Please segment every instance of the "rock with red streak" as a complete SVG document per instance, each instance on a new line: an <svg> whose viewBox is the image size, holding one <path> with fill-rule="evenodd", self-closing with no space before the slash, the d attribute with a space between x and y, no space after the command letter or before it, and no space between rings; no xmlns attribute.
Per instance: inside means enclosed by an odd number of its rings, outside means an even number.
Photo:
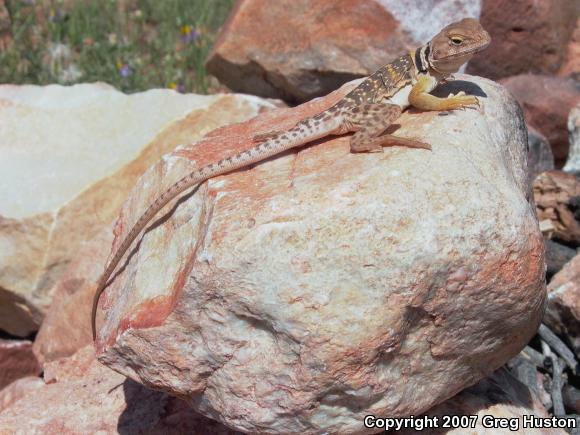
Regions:
<svg viewBox="0 0 580 435"><path fill-rule="evenodd" d="M557 167L562 167L568 155L569 144L567 126L567 122L570 111L580 102L580 83L568 78L526 74L505 79L500 82L514 94L523 109L527 124L536 129L547 138L551 145Z"/></svg>
<svg viewBox="0 0 580 435"><path fill-rule="evenodd" d="M29 394L43 387L45 383L42 378L38 377L29 376L27 377L21 378L13 382L1 390L0 391L0 414L6 409L17 401Z"/></svg>
<svg viewBox="0 0 580 435"><path fill-rule="evenodd" d="M434 112L403 113L397 135L429 142L431 150L390 147L381 154L351 154L348 136L331 137L233 173L211 179L144 236L127 265L117 273L104 294L98 310L98 355L101 362L145 385L170 391L186 399L200 412L246 433L362 433L365 414L399 417L420 414L482 378L516 355L535 333L544 310L545 296L543 241L529 196L526 131L520 107L504 88L486 79L458 75L458 81L448 85L480 90L482 107L441 116ZM125 204L116 230L115 249L148 204L195 165L204 165L252 146L255 134L284 129L333 105L352 85L293 109L271 111L244 123L215 131L193 146L185 147L167 156L144 175Z"/></svg>
<svg viewBox="0 0 580 435"><path fill-rule="evenodd" d="M176 434L193 433L203 435L235 435L235 433L216 422L194 412L185 402L161 392L149 390L100 364L95 360L92 346L87 346L70 358L57 360L47 364L45 368L45 377L46 385L35 387L33 393L27 394L0 412L0 433L84 434L92 433L122 434L127 433L150 434Z"/></svg>
<svg viewBox="0 0 580 435"><path fill-rule="evenodd" d="M580 246L580 183L574 175L555 170L542 173L534 180L533 189L538 218L542 228L546 228L545 232L548 237L561 241L569 245Z"/></svg>
<svg viewBox="0 0 580 435"><path fill-rule="evenodd" d="M350 79L370 74L386 63L426 42L445 25L468 16L478 17L480 9L479 2L467 0L426 0L419 2L392 0L280 0L268 2L261 0L238 0L207 61L207 70L232 90L268 97L276 97L292 102L301 102L329 93Z"/></svg>
<svg viewBox="0 0 580 435"><path fill-rule="evenodd" d="M38 375L41 371L39 363L32 351L32 342L28 340L14 340L0 339L0 390L19 378L30 376Z"/></svg>
<svg viewBox="0 0 580 435"><path fill-rule="evenodd" d="M575 350L576 354L580 354L580 255L577 255L569 262L553 277L548 286L548 306L544 321L554 332L567 338L571 343Z"/></svg>
<svg viewBox="0 0 580 435"><path fill-rule="evenodd" d="M569 59L569 47L572 43L572 37L580 9L578 0L517 0L483 0L480 20L493 39L484 56L475 57L466 68L468 73L484 76L495 80L524 73L545 74L555 74Z"/></svg>

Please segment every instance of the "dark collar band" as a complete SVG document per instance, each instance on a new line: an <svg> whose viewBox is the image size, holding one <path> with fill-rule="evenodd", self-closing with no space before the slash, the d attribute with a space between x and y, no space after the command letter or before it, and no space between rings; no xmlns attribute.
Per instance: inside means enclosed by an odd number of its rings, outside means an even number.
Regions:
<svg viewBox="0 0 580 435"><path fill-rule="evenodd" d="M429 43L425 46L421 47L415 51L415 63L417 70L421 73L426 73L428 70L428 58L430 51Z"/></svg>

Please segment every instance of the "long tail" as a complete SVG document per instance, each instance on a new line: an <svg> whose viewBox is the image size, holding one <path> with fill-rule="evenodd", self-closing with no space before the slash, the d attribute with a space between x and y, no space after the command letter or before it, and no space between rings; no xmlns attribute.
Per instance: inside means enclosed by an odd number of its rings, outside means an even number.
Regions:
<svg viewBox="0 0 580 435"><path fill-rule="evenodd" d="M336 113L324 122L320 122L326 113L326 111L314 117L305 119L292 128L267 140L247 150L203 167L188 174L160 195L147 209L137 221L126 236L108 264L104 272L99 279L92 307L92 330L93 342L96 338L96 314L100 297L105 288L110 277L118 264L133 242L153 217L166 205L184 191L209 179L258 162L285 151L328 135L340 125L340 118Z"/></svg>

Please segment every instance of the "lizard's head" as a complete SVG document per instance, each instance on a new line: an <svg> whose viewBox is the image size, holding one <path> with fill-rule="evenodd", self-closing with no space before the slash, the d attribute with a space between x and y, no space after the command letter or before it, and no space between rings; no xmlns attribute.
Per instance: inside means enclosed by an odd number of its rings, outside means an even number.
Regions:
<svg viewBox="0 0 580 435"><path fill-rule="evenodd" d="M490 44L491 40L490 36L476 19L470 18L467 18L451 24L442 29L428 44L429 50L428 61L430 66L438 72L450 74L455 72L476 53L484 49Z"/></svg>

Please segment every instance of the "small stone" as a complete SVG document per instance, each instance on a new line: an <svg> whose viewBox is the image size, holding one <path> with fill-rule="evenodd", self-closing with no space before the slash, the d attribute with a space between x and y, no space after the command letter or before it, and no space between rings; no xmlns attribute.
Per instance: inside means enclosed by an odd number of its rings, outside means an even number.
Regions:
<svg viewBox="0 0 580 435"><path fill-rule="evenodd" d="M576 250L570 248L564 245L551 240L546 240L546 259L547 269L546 273L548 278L559 272L566 263L576 256ZM550 231L552 235L555 229L553 225ZM551 223L552 221L548 220L546 221ZM542 226L540 226L541 230Z"/></svg>
<svg viewBox="0 0 580 435"><path fill-rule="evenodd" d="M0 339L0 390L20 378L37 375L42 371L38 362L32 351L32 342L28 340L14 340Z"/></svg>
<svg viewBox="0 0 580 435"><path fill-rule="evenodd" d="M561 171L554 170L542 173L535 180L533 186L534 197L539 221L544 233L547 233L549 237L575 247L580 245L580 184L575 176Z"/></svg>
<svg viewBox="0 0 580 435"><path fill-rule="evenodd" d="M530 173L530 182L531 184L540 173L554 169L554 158L550 144L546 137L544 136L532 127L528 126L528 144L529 148L528 157L528 165Z"/></svg>
<svg viewBox="0 0 580 435"><path fill-rule="evenodd" d="M548 285L548 306L544 320L544 323L557 334L567 338L577 356L580 360L580 255L576 255L573 259L568 262L552 279Z"/></svg>
<svg viewBox="0 0 580 435"><path fill-rule="evenodd" d="M576 175L580 175L580 103L571 110L568 119L567 126L569 138L570 150L568 159L563 169L565 171Z"/></svg>
<svg viewBox="0 0 580 435"><path fill-rule="evenodd" d="M577 255L563 267L561 271L556 274L548 284L548 305L544 321L549 328L562 337L566 338L572 346L576 356L580 358L580 255Z"/></svg>

